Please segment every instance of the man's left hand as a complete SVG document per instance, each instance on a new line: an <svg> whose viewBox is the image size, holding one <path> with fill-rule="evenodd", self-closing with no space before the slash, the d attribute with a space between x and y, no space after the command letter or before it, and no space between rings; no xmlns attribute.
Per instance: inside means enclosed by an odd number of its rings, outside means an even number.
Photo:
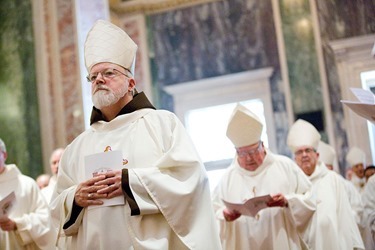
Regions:
<svg viewBox="0 0 375 250"><path fill-rule="evenodd" d="M107 178L94 184L97 185L106 185L108 186L104 188L97 191L97 193L102 194L106 193L108 195L107 197L108 199L119 196L123 195L121 182L122 178L122 170L114 170L116 171L111 171L105 174L106 177Z"/></svg>
<svg viewBox="0 0 375 250"><path fill-rule="evenodd" d="M288 202L284 195L280 193L271 196L272 199L267 203L268 207L278 207L276 206L282 207L286 207L288 206Z"/></svg>

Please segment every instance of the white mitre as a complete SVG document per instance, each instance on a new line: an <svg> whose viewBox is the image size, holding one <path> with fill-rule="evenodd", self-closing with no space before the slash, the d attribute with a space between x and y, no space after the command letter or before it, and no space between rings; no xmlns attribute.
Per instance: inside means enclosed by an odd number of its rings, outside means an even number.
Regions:
<svg viewBox="0 0 375 250"><path fill-rule="evenodd" d="M227 129L226 135L232 142L236 148L247 146L257 143L260 139L262 133L263 125L259 118L252 112L242 105L238 104L234 110L230 118Z"/></svg>
<svg viewBox="0 0 375 250"><path fill-rule="evenodd" d="M326 164L330 165L334 165L336 154L334 148L326 143L320 140L317 151L319 153L319 157L320 161Z"/></svg>
<svg viewBox="0 0 375 250"><path fill-rule="evenodd" d="M365 164L365 154L362 150L357 147L352 147L349 151L346 157L346 161L348 162L350 167L354 166L361 163L364 164Z"/></svg>
<svg viewBox="0 0 375 250"><path fill-rule="evenodd" d="M300 119L298 119L291 127L288 134L287 139L287 144L290 149L294 153L301 147L311 147L315 149L317 149L321 136L315 127L310 123L304 120Z"/></svg>
<svg viewBox="0 0 375 250"><path fill-rule="evenodd" d="M85 64L88 72L90 72L91 68L98 63L107 62L113 63L121 66L129 70L133 75L137 48L137 46L124 30L109 22L104 20L98 20L88 33L84 47Z"/></svg>

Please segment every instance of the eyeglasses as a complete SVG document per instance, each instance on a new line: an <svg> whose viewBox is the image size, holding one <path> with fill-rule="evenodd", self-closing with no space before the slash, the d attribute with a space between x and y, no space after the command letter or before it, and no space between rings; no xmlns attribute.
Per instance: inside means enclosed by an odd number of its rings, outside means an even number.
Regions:
<svg viewBox="0 0 375 250"><path fill-rule="evenodd" d="M316 152L316 150L312 148L305 148L307 149L302 149L295 152L296 157L297 156L299 156L303 155L304 151L306 154L309 154L313 152Z"/></svg>
<svg viewBox="0 0 375 250"><path fill-rule="evenodd" d="M238 157L240 158L244 158L248 156L254 157L253 156L258 153L261 149L262 144L260 140L258 143L258 145L256 149L254 149L246 151L238 152L240 151L236 150L237 152Z"/></svg>
<svg viewBox="0 0 375 250"><path fill-rule="evenodd" d="M109 68L102 70L102 71L89 74L86 78L88 82L93 83L96 81L99 74L100 73L104 79L108 80L111 79L115 78L115 77L120 75L118 74L121 74L128 77L126 74L116 69Z"/></svg>

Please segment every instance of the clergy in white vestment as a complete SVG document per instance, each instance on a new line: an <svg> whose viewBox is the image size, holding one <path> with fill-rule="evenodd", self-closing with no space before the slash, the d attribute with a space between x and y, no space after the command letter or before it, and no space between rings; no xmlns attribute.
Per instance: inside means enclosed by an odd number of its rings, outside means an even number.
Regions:
<svg viewBox="0 0 375 250"><path fill-rule="evenodd" d="M107 21L98 20L88 34L85 44L85 61L92 90L93 109L90 122L91 126L66 147L60 162L56 186L51 205L54 222L59 229L58 245L64 237L68 237L67 249L211 249L221 249L218 229L213 210L208 180L204 167L196 150L183 125L173 113L163 110L156 110L143 92L138 93L135 89L134 66L137 46L129 36L122 29ZM88 160L95 156L101 156L97 159L100 163L111 150L114 154L120 152L120 167L116 162L111 165L103 165L99 172L93 171L94 177L87 177L87 171L97 162Z"/></svg>
<svg viewBox="0 0 375 250"><path fill-rule="evenodd" d="M287 139L287 143L289 147L294 154L294 158L297 164L309 178L313 185L313 193L316 197L317 201L317 205L316 212L313 216L306 234L303 237L311 249L330 249L335 250L364 249L363 242L351 208L345 186L343 182L337 174L327 168L323 162L319 161L319 154L317 151L318 145L321 137L319 133L312 124L299 118L292 126L289 131Z"/></svg>
<svg viewBox="0 0 375 250"><path fill-rule="evenodd" d="M322 141L319 141L318 146L317 152L319 153L319 161L323 162L329 170L332 170L339 174L339 168L337 164L338 164L336 156L336 152L332 146Z"/></svg>
<svg viewBox="0 0 375 250"><path fill-rule="evenodd" d="M41 193L39 188L34 179L24 175L20 172L16 165L12 164L5 164L7 153L4 142L0 138L0 200L8 200L5 206L1 205L0 220L0 250L6 250L25 249L29 250L46 249L54 249L54 236L55 230L52 230L50 211L46 202ZM12 192L14 195L14 199L6 199L6 197L12 197Z"/></svg>
<svg viewBox="0 0 375 250"><path fill-rule="evenodd" d="M49 182L48 186L42 189L42 193L46 199L49 205L50 201L51 202L53 191L55 187L57 179L58 167L61 157L64 151L64 149L62 148L58 148L52 151L49 161L50 163L50 168L52 175L49 181Z"/></svg>
<svg viewBox="0 0 375 250"><path fill-rule="evenodd" d="M306 176L290 158L272 153L269 149L265 148L261 138L263 125L255 114L239 103L234 110L229 122L227 130L227 136L236 147L236 155L232 163L224 174L213 194L213 203L220 226L220 235L223 247L228 250L239 249L305 249L306 246L302 239L302 235L315 210L315 201L310 192L311 184ZM224 204L223 200L233 203L241 203L252 198L266 195L271 196L265 208L259 211L255 216L243 215L239 211L230 209Z"/></svg>
<svg viewBox="0 0 375 250"><path fill-rule="evenodd" d="M368 227L369 233L365 236L368 236L366 243L366 250L369 249L375 249L375 175L374 175L369 178L369 179L365 187L365 189L362 197L364 206L363 223L366 223L367 229Z"/></svg>
<svg viewBox="0 0 375 250"><path fill-rule="evenodd" d="M368 244L372 242L372 238L369 237L370 233L367 223L363 221L363 204L361 195L357 189L352 182L346 179L339 174L337 175L343 183L344 183L352 210L352 213L359 228L362 239L366 249L368 249ZM329 145L322 141L319 142L317 153L319 153L319 161L323 162L327 167L328 169L333 170L333 166L336 162L336 153L332 146Z"/></svg>
<svg viewBox="0 0 375 250"><path fill-rule="evenodd" d="M319 160L325 164L328 169L335 171L340 179L344 184L349 200L356 223L360 225L363 212L363 206L362 202L361 195L352 182L346 179L337 172L335 170L335 163L337 162L336 157L336 153L332 146L322 141L320 141L318 146L317 153L319 153Z"/></svg>
<svg viewBox="0 0 375 250"><path fill-rule="evenodd" d="M365 155L364 151L357 147L352 147L346 156L346 160L350 169L352 170L352 175L350 180L354 185L360 193L362 193L364 189L366 182L364 174L365 159Z"/></svg>

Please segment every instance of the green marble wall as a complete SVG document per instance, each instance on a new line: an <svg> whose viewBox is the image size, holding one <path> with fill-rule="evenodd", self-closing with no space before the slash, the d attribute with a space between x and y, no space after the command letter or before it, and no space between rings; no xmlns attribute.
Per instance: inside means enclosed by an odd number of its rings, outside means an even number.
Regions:
<svg viewBox="0 0 375 250"><path fill-rule="evenodd" d="M308 0L283 0L279 2L282 21L282 27L285 44L286 54L291 92L292 102L295 118L300 114L310 113L323 110L323 98L322 96L318 62L314 39L313 26L310 7Z"/></svg>
<svg viewBox="0 0 375 250"><path fill-rule="evenodd" d="M329 44L331 41L372 34L375 34L375 0L369 0L355 1L351 0L316 0L318 17L320 26L320 33L322 41L322 46L328 83L328 87L333 126L337 155L342 175L345 175L346 163L345 157L349 149L348 142L344 120L345 118L343 109L343 105L340 101L342 98L340 81L337 73L335 57Z"/></svg>
<svg viewBox="0 0 375 250"><path fill-rule="evenodd" d="M34 177L43 171L41 149L40 129L35 69L35 61L33 31L32 11L31 0L1 0L0 5L0 83L0 136L7 146L8 156L6 163L15 163L21 170L24 174Z"/></svg>

